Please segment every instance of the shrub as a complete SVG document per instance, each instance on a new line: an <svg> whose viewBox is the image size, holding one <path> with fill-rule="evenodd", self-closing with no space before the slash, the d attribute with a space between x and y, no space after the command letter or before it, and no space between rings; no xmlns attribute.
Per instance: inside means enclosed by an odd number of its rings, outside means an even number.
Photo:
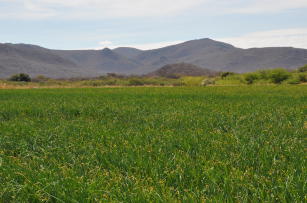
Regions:
<svg viewBox="0 0 307 203"><path fill-rule="evenodd" d="M118 80L111 80L113 79L104 81L104 84L107 85L111 86L114 85L118 85L117 82L118 84Z"/></svg>
<svg viewBox="0 0 307 203"><path fill-rule="evenodd" d="M298 68L298 72L307 72L307 63L305 66Z"/></svg>
<svg viewBox="0 0 307 203"><path fill-rule="evenodd" d="M286 81L289 84L297 84L307 82L307 73L301 72L296 73L298 72L294 73L292 73L290 78Z"/></svg>
<svg viewBox="0 0 307 203"><path fill-rule="evenodd" d="M246 80L247 84L250 84L255 83L253 82L259 78L258 74L254 73L249 73L245 75L244 79Z"/></svg>
<svg viewBox="0 0 307 203"><path fill-rule="evenodd" d="M107 77L110 78L125 78L125 76L120 74L114 73L107 73Z"/></svg>
<svg viewBox="0 0 307 203"><path fill-rule="evenodd" d="M299 73L298 76L300 82L307 82L307 73L305 72L303 73Z"/></svg>
<svg viewBox="0 0 307 203"><path fill-rule="evenodd" d="M28 74L22 73L18 74L16 74L11 76L9 79L11 81L26 82L30 82L31 80L31 78Z"/></svg>
<svg viewBox="0 0 307 203"><path fill-rule="evenodd" d="M227 77L228 76L236 74L232 72L222 72L221 75L222 80L223 79Z"/></svg>
<svg viewBox="0 0 307 203"><path fill-rule="evenodd" d="M300 82L299 78L295 77L293 78L292 78L286 81L288 84L299 84Z"/></svg>
<svg viewBox="0 0 307 203"><path fill-rule="evenodd" d="M286 70L282 68L279 68L271 70L270 74L269 76L272 82L276 84L279 84L285 80L288 80L286 79L290 78L291 74Z"/></svg>
<svg viewBox="0 0 307 203"><path fill-rule="evenodd" d="M129 81L128 85L133 86L141 86L145 84L144 82L138 79L133 79L129 80Z"/></svg>
<svg viewBox="0 0 307 203"><path fill-rule="evenodd" d="M259 78L257 79L268 80L269 80L270 76L270 70L260 70L255 73L257 73Z"/></svg>
<svg viewBox="0 0 307 203"><path fill-rule="evenodd" d="M203 86L214 85L215 84L215 80L211 78L207 78L203 80L201 84Z"/></svg>

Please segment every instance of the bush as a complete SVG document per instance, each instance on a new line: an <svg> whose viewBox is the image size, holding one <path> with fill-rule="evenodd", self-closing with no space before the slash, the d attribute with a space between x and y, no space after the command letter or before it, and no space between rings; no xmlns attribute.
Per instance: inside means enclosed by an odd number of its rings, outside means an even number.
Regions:
<svg viewBox="0 0 307 203"><path fill-rule="evenodd" d="M214 85L215 84L215 80L211 78L207 78L203 80L201 84L203 86Z"/></svg>
<svg viewBox="0 0 307 203"><path fill-rule="evenodd" d="M223 79L227 77L228 76L236 74L232 72L222 72L221 75L222 80Z"/></svg>
<svg viewBox="0 0 307 203"><path fill-rule="evenodd" d="M259 78L257 79L268 80L269 80L270 76L270 70L260 70L256 72Z"/></svg>
<svg viewBox="0 0 307 203"><path fill-rule="evenodd" d="M102 84L110 86L117 85L118 85L117 82L118 81L113 79L109 79L107 80L102 82Z"/></svg>
<svg viewBox="0 0 307 203"><path fill-rule="evenodd" d="M26 82L30 82L31 80L31 78L28 74L22 73L14 75L13 75L8 79L11 81Z"/></svg>
<svg viewBox="0 0 307 203"><path fill-rule="evenodd" d="M120 74L114 73L107 73L107 77L110 78L125 78L125 76Z"/></svg>
<svg viewBox="0 0 307 203"><path fill-rule="evenodd" d="M307 73L303 72L305 73L300 73L298 74L298 78L300 82L307 82Z"/></svg>
<svg viewBox="0 0 307 203"><path fill-rule="evenodd" d="M260 77L255 73L249 73L245 75L244 79L246 80L247 84L253 84L255 80L256 80Z"/></svg>
<svg viewBox="0 0 307 203"><path fill-rule="evenodd" d="M141 86L145 84L144 82L138 79L133 79L129 80L129 81L128 85L133 86Z"/></svg>
<svg viewBox="0 0 307 203"><path fill-rule="evenodd" d="M301 72L295 72L297 73L292 73L290 78L286 81L286 83L291 84L298 84L302 83L307 82L307 73Z"/></svg>
<svg viewBox="0 0 307 203"><path fill-rule="evenodd" d="M288 80L286 79L290 78L291 74L286 70L282 68L279 68L271 70L270 74L269 76L272 82L276 84L279 84L285 80Z"/></svg>
<svg viewBox="0 0 307 203"><path fill-rule="evenodd" d="M298 72L307 72L307 65L304 66L299 68L298 67Z"/></svg>
<svg viewBox="0 0 307 203"><path fill-rule="evenodd" d="M292 78L286 81L288 84L299 84L300 82L299 78L295 77L293 78Z"/></svg>

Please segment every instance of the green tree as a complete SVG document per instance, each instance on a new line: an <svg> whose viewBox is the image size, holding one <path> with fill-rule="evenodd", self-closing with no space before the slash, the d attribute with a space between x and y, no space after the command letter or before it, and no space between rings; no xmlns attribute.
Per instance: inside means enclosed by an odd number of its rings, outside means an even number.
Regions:
<svg viewBox="0 0 307 203"><path fill-rule="evenodd" d="M279 84L285 80L287 80L291 75L286 69L280 68L275 69L271 70L270 75L269 75L272 82L276 84Z"/></svg>
<svg viewBox="0 0 307 203"><path fill-rule="evenodd" d="M27 82L30 82L31 81L31 77L27 74L23 73L19 73L19 74L12 75L9 79L11 81Z"/></svg>
<svg viewBox="0 0 307 203"><path fill-rule="evenodd" d="M223 72L220 74L222 79L226 78L228 76L236 74L232 72Z"/></svg>
<svg viewBox="0 0 307 203"><path fill-rule="evenodd" d="M255 73L249 73L245 75L244 79L246 80L247 84L251 84L255 82L254 81L258 79L260 77Z"/></svg>
<svg viewBox="0 0 307 203"><path fill-rule="evenodd" d="M259 78L258 79L268 80L269 78L270 70L260 70L256 72L258 74Z"/></svg>
<svg viewBox="0 0 307 203"><path fill-rule="evenodd" d="M307 72L307 63L305 66L298 68L298 72Z"/></svg>
<svg viewBox="0 0 307 203"><path fill-rule="evenodd" d="M304 73L299 73L298 76L300 82L307 82L307 72L302 72Z"/></svg>

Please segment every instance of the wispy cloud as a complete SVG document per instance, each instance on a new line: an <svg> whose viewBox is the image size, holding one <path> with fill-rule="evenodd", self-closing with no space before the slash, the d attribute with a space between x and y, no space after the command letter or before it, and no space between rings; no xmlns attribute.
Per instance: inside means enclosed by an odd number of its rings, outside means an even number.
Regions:
<svg viewBox="0 0 307 203"><path fill-rule="evenodd" d="M291 9L302 8L307 7L307 1L305 0L253 0L241 7L235 8L234 7L233 12L238 13L266 13L270 12L270 13L274 12L278 12Z"/></svg>
<svg viewBox="0 0 307 203"><path fill-rule="evenodd" d="M229 43L241 48L264 47L290 47L303 48L307 49L307 28L297 28L295 29L291 29L271 30L267 31L255 32L247 34L240 36L231 37L227 38L222 38L216 40L218 40Z"/></svg>
<svg viewBox="0 0 307 203"><path fill-rule="evenodd" d="M6 9L0 9L0 17L11 16L9 17L24 18L32 18L37 16L46 17L71 18L82 18L86 19L107 18L134 17L149 16L172 15L199 5L207 0L175 0L122 0L0 0L0 7L2 4L2 8L6 7Z"/></svg>
<svg viewBox="0 0 307 203"><path fill-rule="evenodd" d="M109 18L133 17L156 16L175 15L193 8L197 8L208 14L212 14L219 15L229 13L258 13L279 12L290 9L301 8L307 7L307 0L218 0L220 1L214 0L0 0L0 18L30 18L34 19L43 18L59 18L63 19L68 18L79 18L86 19Z"/></svg>

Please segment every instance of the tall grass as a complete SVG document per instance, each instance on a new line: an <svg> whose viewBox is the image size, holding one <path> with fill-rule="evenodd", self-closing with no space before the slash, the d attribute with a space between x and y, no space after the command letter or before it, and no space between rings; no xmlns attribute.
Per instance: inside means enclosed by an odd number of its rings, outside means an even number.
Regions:
<svg viewBox="0 0 307 203"><path fill-rule="evenodd" d="M254 86L243 87L137 88L84 89L0 90L0 202L94 202L98 201L131 202L163 202L184 201L199 202L203 201L216 202L226 201L233 202L304 202L306 198L306 163L304 147L304 139L306 135L306 86L268 86L264 87Z"/></svg>

